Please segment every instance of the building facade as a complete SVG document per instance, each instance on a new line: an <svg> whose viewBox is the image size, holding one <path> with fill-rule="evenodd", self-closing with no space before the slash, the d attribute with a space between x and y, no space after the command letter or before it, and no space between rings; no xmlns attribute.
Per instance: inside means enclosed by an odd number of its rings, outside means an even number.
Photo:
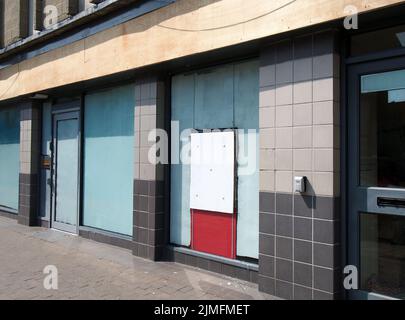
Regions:
<svg viewBox="0 0 405 320"><path fill-rule="evenodd" d="M405 27L401 18L405 2L398 0L336 0L254 1L222 0L81 1L75 0L0 0L0 214L28 226L43 226L126 248L143 259L174 261L257 283L261 291L285 299L400 299L405 297L405 199L404 137L405 117L402 106L405 101ZM228 159L227 163L200 163L192 158L202 154L221 155ZM358 288L351 289L345 283L348 275L358 281Z"/></svg>

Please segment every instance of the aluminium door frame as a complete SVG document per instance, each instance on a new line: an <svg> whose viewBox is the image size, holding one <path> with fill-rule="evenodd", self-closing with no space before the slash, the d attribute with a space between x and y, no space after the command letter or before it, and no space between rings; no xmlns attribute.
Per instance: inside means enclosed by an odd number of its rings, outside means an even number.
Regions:
<svg viewBox="0 0 405 320"><path fill-rule="evenodd" d="M82 106L81 108L82 102L80 99L68 102L55 104L52 107L52 146L51 150L52 154L51 179L52 182L51 187L51 192L50 227L60 231L64 231L75 235L79 234L81 219L82 188ZM66 117L66 119L77 119L78 123L78 166L77 201L78 199L77 209L76 226L69 228L66 224L60 223L54 221L55 216L57 187L56 184L56 148L57 144L56 133L56 126L57 118L66 116L76 114L76 117Z"/></svg>
<svg viewBox="0 0 405 320"><path fill-rule="evenodd" d="M347 200L348 206L347 227L348 265L357 265L360 276L360 212L369 213L405 216L405 210L397 208L389 208L379 207L376 203L377 195L396 198L401 195L405 196L405 189L395 188L360 187L360 95L361 86L360 79L362 75L379 73L405 69L405 56L401 56L373 61L369 61L356 64L348 65L347 74L348 85L347 90L348 97L347 104L347 130L348 134L347 147ZM359 290L347 292L350 299L386 300L395 298L374 293Z"/></svg>

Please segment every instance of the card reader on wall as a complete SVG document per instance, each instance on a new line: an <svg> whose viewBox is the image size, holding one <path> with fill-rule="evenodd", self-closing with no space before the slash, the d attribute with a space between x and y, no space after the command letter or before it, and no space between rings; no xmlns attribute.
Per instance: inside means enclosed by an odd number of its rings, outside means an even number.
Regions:
<svg viewBox="0 0 405 320"><path fill-rule="evenodd" d="M305 193L306 191L306 182L307 178L304 176L297 176L295 177L294 178L294 192L299 193Z"/></svg>

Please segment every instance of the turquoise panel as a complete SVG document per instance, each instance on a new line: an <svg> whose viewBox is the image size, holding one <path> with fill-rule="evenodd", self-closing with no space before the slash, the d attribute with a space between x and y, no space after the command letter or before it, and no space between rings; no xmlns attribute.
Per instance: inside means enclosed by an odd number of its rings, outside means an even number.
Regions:
<svg viewBox="0 0 405 320"><path fill-rule="evenodd" d="M214 129L229 128L233 127L233 65L228 65L223 67L207 70L197 74L196 78L195 107L195 129Z"/></svg>
<svg viewBox="0 0 405 320"><path fill-rule="evenodd" d="M73 225L77 225L78 199L78 147L78 119L70 119L68 120L61 120L57 122L57 152L56 161L57 165L56 184L57 188L56 205L56 215L55 220L58 222Z"/></svg>
<svg viewBox="0 0 405 320"><path fill-rule="evenodd" d="M238 135L239 153L238 159L246 159L247 162L240 162L238 166L238 210L237 233L237 255L247 257L258 258L259 242L259 135L259 66L257 60L235 65L235 85L234 98L235 126L239 129L245 129L243 134ZM249 139L248 129L256 129L255 133L252 133L254 139Z"/></svg>
<svg viewBox="0 0 405 320"><path fill-rule="evenodd" d="M20 114L18 109L4 108L6 109L0 109L0 207L3 207L7 209L18 210L19 184L19 164L20 142Z"/></svg>
<svg viewBox="0 0 405 320"><path fill-rule="evenodd" d="M178 245L189 246L191 239L191 229L189 195L190 191L190 166L186 164L175 164L171 166L171 218L171 242ZM194 94L195 76L191 75L185 76L182 75L172 78L172 121L179 121L180 134L185 129L189 129L194 127ZM189 141L186 136L184 141L180 143L180 148ZM172 162L174 161L172 157Z"/></svg>
<svg viewBox="0 0 405 320"><path fill-rule="evenodd" d="M83 221L84 225L122 234L127 235L132 235L133 215L133 198L134 136L134 109L135 105L134 86L130 85L87 95L85 99L84 130L84 178Z"/></svg>
<svg viewBox="0 0 405 320"><path fill-rule="evenodd" d="M249 138L247 130L251 129L255 130L253 134L253 149L247 163L240 164L238 171L238 209L237 252L239 256L258 258L259 212L259 146L258 142L259 114L259 66L257 60L215 68L192 74L175 76L172 80L172 121L180 121L180 131L187 128L205 129L224 128L230 128L247 129L238 136L238 149L240 153L245 152L247 158L247 150ZM190 170L187 164L172 165L171 174L171 242L180 245L189 246L191 233L189 196L190 180ZM250 173L245 174L248 166Z"/></svg>
<svg viewBox="0 0 405 320"><path fill-rule="evenodd" d="M367 75L361 77L361 93L367 93L385 91L390 90L401 89L405 89L405 70L396 70L398 71L393 71L375 74Z"/></svg>

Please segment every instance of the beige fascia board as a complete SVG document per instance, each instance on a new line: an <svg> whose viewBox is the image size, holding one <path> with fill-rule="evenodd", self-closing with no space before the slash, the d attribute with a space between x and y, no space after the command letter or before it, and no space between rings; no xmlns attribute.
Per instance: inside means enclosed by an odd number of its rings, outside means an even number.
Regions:
<svg viewBox="0 0 405 320"><path fill-rule="evenodd" d="M310 26L345 17L345 8L349 5L355 5L360 13L402 3L404 0L277 0L270 1L255 0L180 0L168 6L94 35L87 38L0 70L0 101L53 88L110 75L116 73L131 70L182 57L205 52Z"/></svg>

